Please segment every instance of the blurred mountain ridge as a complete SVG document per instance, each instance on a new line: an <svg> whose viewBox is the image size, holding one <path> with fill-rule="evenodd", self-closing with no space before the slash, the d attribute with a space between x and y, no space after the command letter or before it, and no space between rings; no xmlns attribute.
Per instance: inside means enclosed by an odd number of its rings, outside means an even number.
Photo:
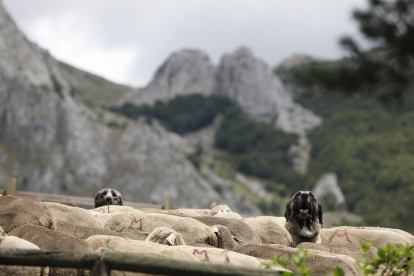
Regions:
<svg viewBox="0 0 414 276"><path fill-rule="evenodd" d="M17 176L19 189L31 191L88 196L93 197L98 190L105 187L111 187L120 190L126 200L163 204L165 193L170 193L174 196L177 207L209 208L213 202L227 204L236 211L254 215L261 214L260 210L253 204L237 195L225 181L209 182L207 175L211 178L212 172L200 173L186 156L194 150L180 135L169 132L156 121L138 120L134 121L110 112L100 106L118 101L127 87L110 83L103 79L56 61L48 52L28 40L18 28L0 1L0 183L10 176ZM228 192L221 194L217 193L217 185Z"/></svg>

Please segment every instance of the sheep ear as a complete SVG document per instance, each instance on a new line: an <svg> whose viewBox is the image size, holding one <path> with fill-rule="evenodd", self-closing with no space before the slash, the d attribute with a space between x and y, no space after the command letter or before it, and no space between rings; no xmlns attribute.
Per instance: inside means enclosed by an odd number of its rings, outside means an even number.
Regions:
<svg viewBox="0 0 414 276"><path fill-rule="evenodd" d="M288 221L290 217L290 212L291 202L289 201L286 205L286 210L284 215L286 219L286 221Z"/></svg>
<svg viewBox="0 0 414 276"><path fill-rule="evenodd" d="M166 239L173 247L175 245L175 241L176 237L174 234L170 234Z"/></svg>
<svg viewBox="0 0 414 276"><path fill-rule="evenodd" d="M318 202L318 218L320 223L323 224L323 214L322 207Z"/></svg>

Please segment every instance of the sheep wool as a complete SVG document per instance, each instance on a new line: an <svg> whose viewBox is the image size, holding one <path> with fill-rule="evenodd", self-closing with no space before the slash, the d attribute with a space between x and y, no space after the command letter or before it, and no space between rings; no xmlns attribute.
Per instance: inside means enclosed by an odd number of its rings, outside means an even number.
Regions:
<svg viewBox="0 0 414 276"><path fill-rule="evenodd" d="M14 236L28 241L36 245L41 249L54 250L79 251L91 252L93 251L89 244L83 240L60 232L51 230L43 227L32 225L24 225L15 229L8 234L8 236Z"/></svg>
<svg viewBox="0 0 414 276"><path fill-rule="evenodd" d="M190 253L181 249L181 246L167 246L155 243L146 242L144 241L132 240L114 236L96 235L97 236L92 236L86 240L95 251L96 252L100 252L103 250L107 250L117 252L122 252L139 254L143 254L152 256L163 257L169 257L183 260L198 261L198 259Z"/></svg>
<svg viewBox="0 0 414 276"><path fill-rule="evenodd" d="M82 226L91 227L102 228L102 227L97 218L90 213L86 210L81 208L68 206L63 204L50 202L43 202L39 203L47 207L57 219L78 225Z"/></svg>
<svg viewBox="0 0 414 276"><path fill-rule="evenodd" d="M94 209L88 210L90 211L94 211L100 213L108 213L108 208L109 210L109 213L122 212L130 212L137 211L137 209L133 209L135 208L129 206L113 205L109 205L109 208L108 207L108 206L102 206Z"/></svg>
<svg viewBox="0 0 414 276"><path fill-rule="evenodd" d="M137 230L126 233L118 232L107 229L96 228L90 227L80 226L63 221L57 220L57 231L66 234L85 240L91 236L96 235L100 235L117 236L130 239L137 240L144 240L148 237L148 233L142 232Z"/></svg>
<svg viewBox="0 0 414 276"><path fill-rule="evenodd" d="M28 199L23 198L19 198L11 196L2 196L0 199L0 224L5 231L9 232L18 227L24 225L28 224L41 226L47 228L54 230L56 227L56 222L55 218L49 208L41 203Z"/></svg>
<svg viewBox="0 0 414 276"><path fill-rule="evenodd" d="M117 213L111 214L111 216L102 227L119 232L127 232L133 230L137 230L147 232L151 232L158 227L168 227L180 233L186 243L200 243L217 246L217 238L211 228L204 224L197 221L192 218L154 213L140 213L132 212L128 213Z"/></svg>
<svg viewBox="0 0 414 276"><path fill-rule="evenodd" d="M167 227L159 227L155 229L150 233L145 241L148 242L172 246L186 245L186 244L182 237L179 233L172 229Z"/></svg>
<svg viewBox="0 0 414 276"><path fill-rule="evenodd" d="M42 267L22 266L0 265L0 275L35 275L33 276L42 275L49 275L49 269ZM0 248L17 249L24 249L39 250L39 247L32 243L20 238L12 236L8 236L4 237L0 237L1 242L0 244Z"/></svg>
<svg viewBox="0 0 414 276"><path fill-rule="evenodd" d="M260 217L247 218L241 220L254 229L259 236L262 244L278 244L286 246L290 246L292 242L292 238L290 234L283 225L281 225L276 217L266 216L258 216Z"/></svg>
<svg viewBox="0 0 414 276"><path fill-rule="evenodd" d="M378 249L381 248L385 248L388 243L392 245L401 244L403 245L410 244L410 240L407 238L395 232L387 230L378 230L356 229L352 229L340 227L335 227L337 228L321 229L320 235L322 241L322 245L328 245L333 244L338 245L355 244L359 244L360 241L366 243L371 242L374 247Z"/></svg>
<svg viewBox="0 0 414 276"><path fill-rule="evenodd" d="M232 212L220 212L222 213L217 213L217 214L213 216L215 217L219 217L231 219L242 219L242 218L238 213Z"/></svg>
<svg viewBox="0 0 414 276"><path fill-rule="evenodd" d="M255 230L243 221L236 219L230 219L218 217L202 216L204 217L194 217L194 219L199 221L209 226L218 225L222 225L226 227L230 230L231 234L239 240L240 244L257 243L261 242L259 237Z"/></svg>
<svg viewBox="0 0 414 276"><path fill-rule="evenodd" d="M414 245L414 236L407 232L399 229L390 228L376 227L365 227L367 226L361 227L342 226L338 227L332 228L329 229L336 229L334 230L341 229L347 229L366 230L387 230L401 235L410 240L410 244L413 245Z"/></svg>
<svg viewBox="0 0 414 276"><path fill-rule="evenodd" d="M176 209L174 210L165 210L161 212L158 213L162 214L175 215L185 217L195 217L200 216L199 214L189 209Z"/></svg>
<svg viewBox="0 0 414 276"><path fill-rule="evenodd" d="M232 212L232 210L226 205L218 205L216 206L210 210L208 214L207 215L209 216L213 216L217 214L219 212Z"/></svg>
<svg viewBox="0 0 414 276"><path fill-rule="evenodd" d="M351 257L356 260L360 261L364 253L367 259L367 260L371 260L377 257L377 250L373 245L365 254L361 249L361 247L359 244L337 245L323 245L309 242L305 242L298 245L297 248L303 247L303 249L323 251L328 253L346 255Z"/></svg>

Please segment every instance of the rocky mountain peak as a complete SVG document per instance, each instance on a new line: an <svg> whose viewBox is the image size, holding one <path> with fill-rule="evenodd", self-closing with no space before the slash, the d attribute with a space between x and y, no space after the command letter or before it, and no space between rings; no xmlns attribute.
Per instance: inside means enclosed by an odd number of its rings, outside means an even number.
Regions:
<svg viewBox="0 0 414 276"><path fill-rule="evenodd" d="M199 94L206 95L212 94L215 86L215 77L216 67L211 63L207 54L199 50L185 49L178 52L173 53L158 69L149 85L143 89L130 91L125 97L121 99L120 103L130 102L137 104L152 104L159 100L164 101L172 99L179 95Z"/></svg>
<svg viewBox="0 0 414 276"><path fill-rule="evenodd" d="M273 124L286 132L301 135L305 135L315 127L321 124L322 119L311 111L306 109L294 102L292 96L285 88L280 79L276 76L265 62L253 56L253 54L247 47L241 47L231 54L224 55L218 69L218 93L227 96L238 104L246 114L255 119Z"/></svg>
<svg viewBox="0 0 414 276"><path fill-rule="evenodd" d="M43 61L44 51L37 47L26 39L26 37L20 32L10 16L1 2L0 3L0 69L2 73L8 77L17 79L36 85L51 85L51 81L49 71Z"/></svg>
<svg viewBox="0 0 414 276"><path fill-rule="evenodd" d="M98 189L110 187L120 190L126 200L163 204L165 192L174 195L178 207L209 208L212 202L223 203L242 213L261 214L260 210L231 191L229 184L221 180L219 176L209 179L197 170L188 159L186 150L191 147L181 136L167 131L155 121L151 122L144 120L135 121L117 117L109 111L99 110L99 113L83 104L72 96L71 87L74 83L69 81L56 60L46 52L27 40L14 23L0 1L0 184L9 176L17 177L19 190L88 196L93 197ZM177 93L193 91L207 91L200 88L211 87L215 82L197 78L199 74L209 75L213 78L215 70L209 61L207 56L199 51L188 50L171 56L171 60L158 70L156 79L148 86L147 92L150 98L143 98L150 102L155 99L149 91L163 91L162 97L174 97ZM229 191L225 194L219 194L215 189L216 181ZM183 74L188 71L194 75Z"/></svg>

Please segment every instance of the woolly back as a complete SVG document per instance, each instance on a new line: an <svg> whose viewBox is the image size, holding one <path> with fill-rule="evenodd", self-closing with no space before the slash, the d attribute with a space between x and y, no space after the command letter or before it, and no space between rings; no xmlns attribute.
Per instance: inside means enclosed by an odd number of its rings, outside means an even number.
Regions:
<svg viewBox="0 0 414 276"><path fill-rule="evenodd" d="M128 233L118 232L107 229L96 228L90 227L81 226L58 220L57 223L57 229L56 231L76 237L85 240L90 237L94 235L101 235L116 236L136 240L145 240L149 234L147 233L136 230Z"/></svg>
<svg viewBox="0 0 414 276"><path fill-rule="evenodd" d="M56 226L56 222L55 218L50 210L42 203L38 202L28 199L22 198L18 198L11 196L2 196L0 199L0 224L7 233L20 226L28 224L41 226L47 228L55 230Z"/></svg>
<svg viewBox="0 0 414 276"><path fill-rule="evenodd" d="M388 243L392 245L401 244L403 245L410 244L411 241L407 238L395 232L387 230L379 230L357 229L352 229L344 227L336 227L338 228L321 229L320 234L323 245L336 244L336 245L359 244L360 241L366 243L371 242L377 249L381 248L385 248Z"/></svg>
<svg viewBox="0 0 414 276"><path fill-rule="evenodd" d="M209 226L217 225L221 225L225 226L230 230L231 234L240 240L240 244L257 243L261 243L260 239L258 235L254 230L254 229L244 222L244 221L236 219L230 219L218 217L201 216L203 217L193 217L193 219L197 220Z"/></svg>
<svg viewBox="0 0 414 276"><path fill-rule="evenodd" d="M283 225L281 225L276 217L266 216L258 216L260 217L247 218L241 220L254 229L259 236L262 244L278 244L286 246L290 246L292 242L292 237Z"/></svg>
<svg viewBox="0 0 414 276"><path fill-rule="evenodd" d="M82 226L91 227L102 228L102 227L98 220L91 213L84 209L76 207L68 206L63 204L50 202L43 202L39 203L49 208L52 213L57 219L78 225Z"/></svg>

